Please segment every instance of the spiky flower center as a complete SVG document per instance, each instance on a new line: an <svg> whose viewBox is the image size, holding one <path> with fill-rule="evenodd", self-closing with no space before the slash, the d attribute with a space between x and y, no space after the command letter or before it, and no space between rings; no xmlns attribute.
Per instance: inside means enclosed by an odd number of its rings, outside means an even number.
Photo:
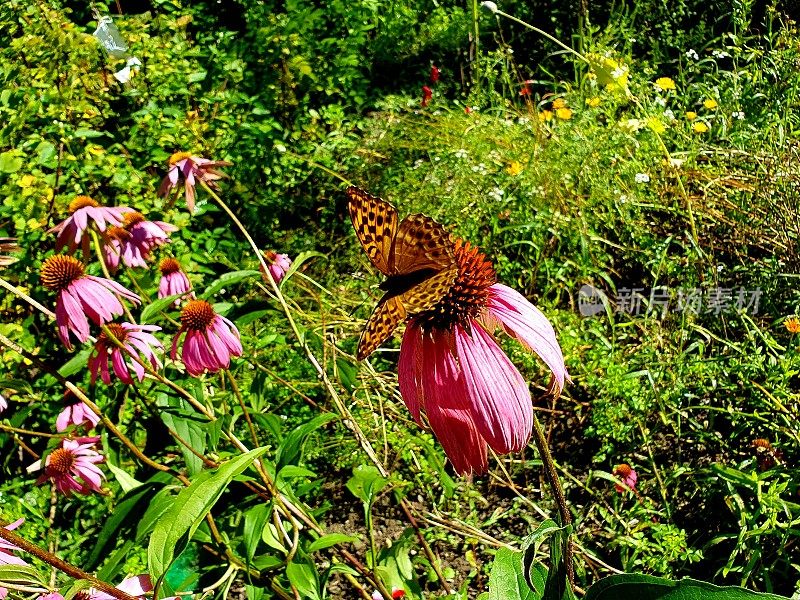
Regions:
<svg viewBox="0 0 800 600"><path fill-rule="evenodd" d="M451 288L433 308L419 315L418 320L424 329L437 329L452 330L457 323L469 329L471 321L479 316L487 305L489 297L489 287L497 281L493 266L477 248L458 238L455 245L455 259L458 269L458 274Z"/></svg>
<svg viewBox="0 0 800 600"><path fill-rule="evenodd" d="M123 227L119 227L111 225L106 228L105 234L108 238L122 242L130 238L131 237L131 233Z"/></svg>
<svg viewBox="0 0 800 600"><path fill-rule="evenodd" d="M183 160L191 157L191 153L183 151L181 152L177 152L171 155L168 160L169 165L174 165L179 162Z"/></svg>
<svg viewBox="0 0 800 600"><path fill-rule="evenodd" d="M89 207L98 207L101 205L90 197L85 195L79 195L71 201L68 208L69 212L73 213L82 208Z"/></svg>
<svg viewBox="0 0 800 600"><path fill-rule="evenodd" d="M77 592L74 597L75 600L91 600L91 594L86 590L82 590L78 592Z"/></svg>
<svg viewBox="0 0 800 600"><path fill-rule="evenodd" d="M189 330L204 331L211 325L216 317L216 314L212 306L204 300L195 300L188 301L181 312L180 319L183 328Z"/></svg>
<svg viewBox="0 0 800 600"><path fill-rule="evenodd" d="M66 475L70 473L76 461L75 454L69 450L62 448L58 448L51 453L48 458L48 467L50 471L57 475Z"/></svg>
<svg viewBox="0 0 800 600"><path fill-rule="evenodd" d="M621 464L614 467L613 474L621 478L621 479L625 479L629 477L632 473L632 469L629 465L625 464Z"/></svg>
<svg viewBox="0 0 800 600"><path fill-rule="evenodd" d="M177 272L181 270L180 264L174 258L168 257L161 260L159 264L159 271L165 276Z"/></svg>
<svg viewBox="0 0 800 600"><path fill-rule="evenodd" d="M116 323L108 323L106 326L114 339L121 343L126 341L128 334L128 330L121 325ZM105 330L98 335L98 344L114 345L114 342Z"/></svg>
<svg viewBox="0 0 800 600"><path fill-rule="evenodd" d="M768 451L772 449L772 446L769 440L762 438L758 438L752 441L753 447L757 448L761 448Z"/></svg>
<svg viewBox="0 0 800 600"><path fill-rule="evenodd" d="M126 212L123 216L123 220L122 227L129 231L130 231L133 226L139 223L146 221L145 217L141 213L134 211Z"/></svg>
<svg viewBox="0 0 800 600"><path fill-rule="evenodd" d="M66 289L74 281L84 276L84 268L82 263L77 259L71 256L65 255L55 255L48 258L44 261L40 270L40 278L43 285L50 290L59 291Z"/></svg>
<svg viewBox="0 0 800 600"><path fill-rule="evenodd" d="M274 264L276 260L278 255L277 252L271 250L269 251L265 251L264 250L263 255L267 264Z"/></svg>

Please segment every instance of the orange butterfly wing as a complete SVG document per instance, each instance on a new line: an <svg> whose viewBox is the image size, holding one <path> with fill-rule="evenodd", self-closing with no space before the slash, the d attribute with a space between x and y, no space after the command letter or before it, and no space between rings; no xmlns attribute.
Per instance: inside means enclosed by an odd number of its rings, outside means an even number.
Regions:
<svg viewBox="0 0 800 600"><path fill-rule="evenodd" d="M404 274L423 269L434 269L439 270L451 267L454 263L455 248L451 234L440 224L423 214L413 214L406 217L400 224L391 249L389 264L392 274Z"/></svg>
<svg viewBox="0 0 800 600"><path fill-rule="evenodd" d="M346 191L349 200L348 205L348 210L357 236L368 257L374 266L386 276L391 275L390 260L393 244L398 228L398 215L396 209L389 203L358 188L351 186Z"/></svg>

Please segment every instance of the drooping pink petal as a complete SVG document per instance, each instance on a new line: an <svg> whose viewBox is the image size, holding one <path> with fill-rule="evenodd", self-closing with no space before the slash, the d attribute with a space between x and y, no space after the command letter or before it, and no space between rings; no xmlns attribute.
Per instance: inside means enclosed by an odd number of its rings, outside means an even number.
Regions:
<svg viewBox="0 0 800 600"><path fill-rule="evenodd" d="M420 326L415 320L411 320L408 324L401 343L398 365L398 382L402 399L416 422L422 427L420 411L424 404L424 397L421 378L417 376L422 370L422 332Z"/></svg>

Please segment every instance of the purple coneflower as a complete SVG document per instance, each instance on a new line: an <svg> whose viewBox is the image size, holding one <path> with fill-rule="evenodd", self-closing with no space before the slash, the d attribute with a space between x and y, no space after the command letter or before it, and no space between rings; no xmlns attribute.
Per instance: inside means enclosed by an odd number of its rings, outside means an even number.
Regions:
<svg viewBox="0 0 800 600"><path fill-rule="evenodd" d="M11 553L15 550L19 550L19 548L3 539L0 537L0 565L12 565L23 566L28 563ZM24 521L24 518L21 518L16 521L5 526L4 528L10 531L15 529L21 525Z"/></svg>
<svg viewBox="0 0 800 600"><path fill-rule="evenodd" d="M83 235L93 222L99 231L104 232L108 225L119 226L122 222L124 214L133 210L128 207L108 207L102 206L90 197L83 195L75 198L70 204L68 210L72 215L51 229L48 233L57 233L56 251L60 251L64 247L68 247L68 253L71 254L81 245L84 253L89 254L89 238Z"/></svg>
<svg viewBox="0 0 800 600"><path fill-rule="evenodd" d="M145 595L153 589L150 575L144 574L125 578L116 588L136 598L145 598ZM91 588L88 597L89 600L115 600L110 594ZM175 600L175 597L168 597L161 600Z"/></svg>
<svg viewBox="0 0 800 600"><path fill-rule="evenodd" d="M96 465L104 460L102 456L92 448L99 439L99 436L74 439L66 439L62 440L62 446L52 451L44 460L38 460L27 468L28 472L44 469L44 473L37 479L37 484L41 484L48 480L52 480L58 491L67 496L74 491L80 494L87 495L92 491L99 492L104 475Z"/></svg>
<svg viewBox="0 0 800 600"><path fill-rule="evenodd" d="M4 396L0 393L0 414L8 408L8 403Z"/></svg>
<svg viewBox="0 0 800 600"><path fill-rule="evenodd" d="M191 294L192 286L186 274L181 268L180 264L176 259L167 257L161 260L159 264L159 269L162 275L159 284L158 297L163 298L174 295L181 294ZM176 299L176 306L178 302Z"/></svg>
<svg viewBox="0 0 800 600"><path fill-rule="evenodd" d="M131 368L138 381L142 381L145 374L145 367L134 358L138 358L143 362L149 362L154 369L161 368L161 363L155 353L156 349L163 351L163 345L149 332L160 331L160 327L152 325L137 325L124 322L120 324L111 323L106 326L108 330L122 347L121 348L107 335L106 331L101 332L96 341L93 353L89 356L88 364L91 374L91 383L94 384L99 374L104 384L110 384L111 378L108 363L110 357L114 373L121 381L129 385L134 383L131 373Z"/></svg>
<svg viewBox="0 0 800 600"><path fill-rule="evenodd" d="M73 425L78 426L86 426L87 431L93 428L100 422L100 417L97 415L76 396L69 388L64 394L63 399L64 408L58 416L56 423L56 428L58 432L63 432Z"/></svg>
<svg viewBox="0 0 800 600"><path fill-rule="evenodd" d="M626 491L634 491L638 480L638 476L636 472L630 465L624 463L615 466L611 473L615 476L619 478L624 485L615 484L615 488L618 493L622 493Z"/></svg>
<svg viewBox="0 0 800 600"><path fill-rule="evenodd" d="M123 297L136 305L141 301L137 295L111 280L85 274L83 263L71 256L63 255L54 255L44 261L40 271L41 281L46 288L57 292L56 315L59 336L68 350L73 347L69 339L70 331L81 343L89 338L89 323L87 317L98 325L102 325L125 312L118 296Z"/></svg>
<svg viewBox="0 0 800 600"><path fill-rule="evenodd" d="M120 226L110 226L106 232L103 250L105 263L112 271L116 271L121 263L128 267L146 267L148 259L153 248L160 246L169 242L169 233L177 231L177 227L161 221L147 221L141 213L133 211L124 215L123 221Z"/></svg>
<svg viewBox="0 0 800 600"><path fill-rule="evenodd" d="M457 471L462 474L481 473L487 470L487 445L500 454L518 451L527 445L532 431L533 415L530 391L526 382L494 339L492 333L499 328L539 355L553 373L551 389L558 397L567 376L562 354L553 329L546 317L520 294L509 287L495 283L494 268L477 249L458 241L454 252L459 273L449 292L431 309L413 317L409 322L402 341L398 366L400 391L403 399L416 421L421 424L420 411L424 409L431 427Z"/></svg>
<svg viewBox="0 0 800 600"><path fill-rule="evenodd" d="M209 303L204 300L193 299L188 301L182 310L180 315L181 327L173 340L171 358L175 360L179 342L184 333L186 334L181 354L181 358L189 375L198 376L207 370L212 373L224 368L228 368L231 356L241 356L243 351L238 331L231 321L217 314Z"/></svg>
<svg viewBox="0 0 800 600"><path fill-rule="evenodd" d="M179 152L174 154L168 159L169 169L168 174L163 180L158 192L160 196L166 197L174 187L178 186L181 175L184 183L186 203L190 212L194 212L195 200L195 186L197 181L205 182L211 189L217 189L216 181L226 176L215 168L229 166L233 163L226 161L215 161L195 156L188 152Z"/></svg>
<svg viewBox="0 0 800 600"><path fill-rule="evenodd" d="M63 596L59 592L55 591L47 594L40 595L38 600L65 600ZM80 597L80 593L79 593L74 597Z"/></svg>
<svg viewBox="0 0 800 600"><path fill-rule="evenodd" d="M273 251L267 251L263 253L265 261L267 264L272 278L276 284L280 282L292 264L292 261L287 254L279 254ZM259 270L264 273L262 265Z"/></svg>

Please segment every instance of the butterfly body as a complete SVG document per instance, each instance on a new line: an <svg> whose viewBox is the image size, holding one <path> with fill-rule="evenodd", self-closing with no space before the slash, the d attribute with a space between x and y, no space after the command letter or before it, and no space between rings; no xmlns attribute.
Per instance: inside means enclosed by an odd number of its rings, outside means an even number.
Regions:
<svg viewBox="0 0 800 600"><path fill-rule="evenodd" d="M386 292L368 320L359 342L357 358L363 360L391 335L395 328L407 318L430 309L445 296L452 286L457 275L454 240L444 227L429 217L421 214L411 214L400 222L397 211L393 205L356 187L350 187L346 191L349 200L348 209L356 234L372 264L387 278L379 287Z"/></svg>

